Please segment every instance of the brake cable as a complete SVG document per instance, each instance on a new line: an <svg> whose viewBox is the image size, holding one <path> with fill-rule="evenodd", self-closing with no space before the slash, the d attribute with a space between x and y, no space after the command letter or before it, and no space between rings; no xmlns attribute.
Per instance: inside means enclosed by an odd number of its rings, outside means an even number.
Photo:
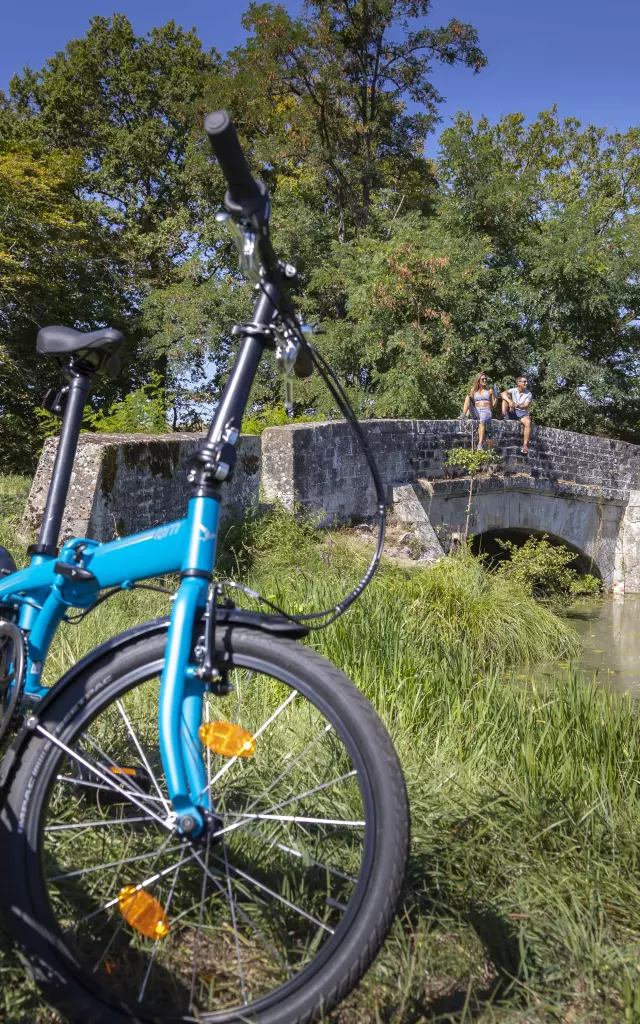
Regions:
<svg viewBox="0 0 640 1024"><path fill-rule="evenodd" d="M335 373L318 350L306 339L297 322L292 308L288 309L276 303L276 309L284 323L296 336L298 343L309 356L347 422L355 434L370 469L376 494L378 525L378 534L376 548L370 564L360 581L344 599L332 607L319 612L291 615L255 590L234 581L221 581L220 587L240 590L251 599L264 604L294 623L307 626L311 630L320 630L334 623L354 603L371 581L378 567L384 546L386 527L386 493L378 467L364 432L346 393ZM265 284L261 278L259 285L262 291L267 294ZM319 619L327 619L323 622L314 623Z"/></svg>

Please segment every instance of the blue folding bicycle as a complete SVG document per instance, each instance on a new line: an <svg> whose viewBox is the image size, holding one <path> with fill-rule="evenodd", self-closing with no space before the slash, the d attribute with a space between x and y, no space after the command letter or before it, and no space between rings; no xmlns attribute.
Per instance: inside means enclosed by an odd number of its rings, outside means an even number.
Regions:
<svg viewBox="0 0 640 1024"><path fill-rule="evenodd" d="M204 445L191 459L187 518L107 543L77 538L56 549L85 400L94 374L113 364L123 337L109 328L88 334L57 327L41 330L37 347L66 361L70 385L49 403L64 415L60 443L42 528L28 568L17 571L7 552L0 552L0 735L20 726L2 764L0 838L1 896L7 928L46 998L71 1022L245 1022L279 1024L320 1020L357 984L384 942L396 911L407 861L409 820L404 780L391 740L371 705L346 676L300 641L314 625L333 621L360 594L376 568L384 536L384 491L365 440L337 380L301 332L284 284L295 270L276 259L270 241L268 191L252 177L228 114L216 111L204 125L228 183L224 205L239 242L241 265L254 278L258 295L251 322L238 327L240 350ZM379 548L360 586L329 612L297 617L237 609L213 574L222 485L232 474L240 423L263 350L272 348L289 377L319 369L359 438L374 473L381 525ZM111 593L168 572L181 575L170 616L129 630L92 651L48 690L41 683L43 665L55 630L72 607L88 611Z"/></svg>

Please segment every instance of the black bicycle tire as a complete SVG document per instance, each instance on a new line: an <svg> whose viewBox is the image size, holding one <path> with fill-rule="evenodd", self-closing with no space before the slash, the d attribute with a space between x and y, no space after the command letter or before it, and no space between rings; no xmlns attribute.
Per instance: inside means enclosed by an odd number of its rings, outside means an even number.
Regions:
<svg viewBox="0 0 640 1024"><path fill-rule="evenodd" d="M402 890L409 845L409 816L405 785L397 756L384 726L366 698L342 672L307 646L232 626L219 632L218 641L240 658L253 657L277 670L293 673L309 689L321 691L322 700L340 714L355 737L375 801L375 851L365 898L361 899L354 918L335 955L310 975L306 984L258 1015L249 1007L239 1015L215 1015L222 1024L308 1024L330 1011L354 988L376 957L393 922ZM39 810L48 788L47 765L55 765L58 751L47 738L34 731L6 780L0 818L0 862L3 878L11 880L11 886L4 885L1 897L9 933L31 967L31 972L44 995L69 1021L93 1024L149 1024L154 1018L115 1005L86 985L47 922L48 903L37 856ZM88 669L46 709L41 724L64 743L113 698L127 673L162 663L166 634L137 640Z"/></svg>

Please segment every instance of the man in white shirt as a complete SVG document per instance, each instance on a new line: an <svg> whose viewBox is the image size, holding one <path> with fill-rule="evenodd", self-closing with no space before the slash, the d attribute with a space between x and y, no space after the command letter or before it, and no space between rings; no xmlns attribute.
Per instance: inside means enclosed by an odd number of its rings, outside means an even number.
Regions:
<svg viewBox="0 0 640 1024"><path fill-rule="evenodd" d="M531 418L529 410L533 399L532 393L527 388L528 381L526 376L519 376L516 382L516 387L501 392L503 416L507 419L514 419L522 421L524 429L524 438L521 453L527 455L529 451L529 441L531 429Z"/></svg>

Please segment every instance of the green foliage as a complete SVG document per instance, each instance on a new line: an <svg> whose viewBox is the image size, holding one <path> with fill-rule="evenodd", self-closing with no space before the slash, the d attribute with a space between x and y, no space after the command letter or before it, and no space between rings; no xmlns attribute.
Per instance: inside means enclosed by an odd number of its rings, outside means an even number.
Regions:
<svg viewBox="0 0 640 1024"><path fill-rule="evenodd" d="M202 142L193 109L216 66L216 55L204 52L194 32L184 32L172 22L141 37L136 36L126 16L92 18L86 36L71 41L38 72L27 69L12 79L7 96L0 94L0 307L0 412L1 432L0 463L30 467L43 439L35 410L47 386L61 383L57 363L35 356L36 329L50 322L91 330L105 323L125 331L122 377L115 383L100 377L94 388L94 412L149 381L153 369L173 383L172 362L163 344L150 344L141 334L141 311L150 286L169 286L189 255L211 185L222 181L215 169L208 169L197 147Z"/></svg>
<svg viewBox="0 0 640 1024"><path fill-rule="evenodd" d="M35 327L54 321L87 328L110 322L128 337L122 379L98 382L92 411L105 410L160 374L174 425L194 423L202 407L218 400L238 345L230 326L249 318L254 293L239 276L233 246L214 216L224 193L223 179L201 133L202 111L225 106L233 112L253 167L272 192L274 245L299 268L296 300L305 317L322 321L328 332L320 345L362 416L455 417L466 381L481 365L502 389L527 370L534 393L536 421L575 430L640 440L640 389L637 385L640 302L640 129L614 133L545 111L530 125L517 113L492 124L460 113L443 133L437 166L424 152L441 100L433 84L434 61L480 71L486 62L474 28L455 19L440 27L429 25L430 0L308 0L298 17L272 3L250 4L243 19L249 38L225 57L203 49L195 33L170 22L138 37L125 15L92 18L85 36L72 40L39 71L25 69L0 99L0 465L30 466L44 438L35 409L45 387L60 380L55 366L34 356ZM284 389L271 361L264 360L251 399L261 409L282 404ZM334 416L336 409L316 376L298 386L296 411Z"/></svg>
<svg viewBox="0 0 640 1024"><path fill-rule="evenodd" d="M84 328L109 321L118 327L130 304L130 278L127 260L100 219L99 203L80 195L85 177L79 155L46 148L43 142L13 142L5 138L0 146L0 467L30 470L45 436L36 410L47 387L61 382L58 364L35 354L35 336L38 326L53 322L75 324Z"/></svg>
<svg viewBox="0 0 640 1024"><path fill-rule="evenodd" d="M431 13L431 0L308 0L301 17L291 17L282 5L251 3L242 21L249 34L248 42L231 53L228 67L238 82L236 94L251 121L265 125L267 142L261 148L272 166L279 166L298 192L313 199L315 207L328 209L337 222L340 240L365 229L378 208L396 207L402 195L411 192L411 205L422 206L433 189L432 174L422 154L427 135L435 123L440 97L432 82L432 61L462 64L478 72L486 63L473 26L453 20L441 28L426 27L423 20ZM408 113L408 102L414 103L414 112Z"/></svg>
<svg viewBox="0 0 640 1024"><path fill-rule="evenodd" d="M70 41L63 51L57 52L40 72L26 71L10 81L10 108L15 118L9 123L15 138L44 140L68 153L83 166L86 191L101 202L101 215L115 238L126 237L127 246L136 256L139 281L171 281L175 263L189 251L191 230L204 181L199 183L191 106L202 98L204 77L215 72L218 59L213 51L204 52L194 30L185 32L172 21L137 37L126 15L116 14L111 17L92 17L86 35Z"/></svg>
<svg viewBox="0 0 640 1024"><path fill-rule="evenodd" d="M150 376L149 383L130 393L121 401L110 406L107 411L100 410L96 412L86 411L84 421L92 431L104 433L135 433L158 434L166 433L169 429L167 421L167 413L163 380L159 373L153 372Z"/></svg>
<svg viewBox="0 0 640 1024"><path fill-rule="evenodd" d="M493 448L473 449L460 446L446 450L445 466L461 467L471 477L497 463L502 459Z"/></svg>
<svg viewBox="0 0 640 1024"><path fill-rule="evenodd" d="M309 295L328 332L324 349L352 391L361 410L373 415L455 416L467 380L481 366L501 389L512 384L517 374L527 370L534 394L536 421L578 431L610 434L638 440L640 421L640 392L637 387L640 298L640 222L636 213L640 186L640 130L609 134L603 129L581 126L573 118L560 123L553 109L527 127L521 114L508 115L495 125L460 115L442 134L438 170L439 194L430 211L393 212L362 235L334 248L310 279Z"/></svg>
<svg viewBox="0 0 640 1024"><path fill-rule="evenodd" d="M317 420L316 416L302 414L290 416L284 405L277 404L246 415L243 420L241 432L253 435L260 435L266 428L274 426L285 426L293 423L312 422Z"/></svg>
<svg viewBox="0 0 640 1024"><path fill-rule="evenodd" d="M451 233L485 239L486 255L480 288L471 294L467 353L500 384L528 369L536 400L536 420L574 430L637 436L638 397L630 382L636 378L638 364L640 227L636 211L640 189L640 131L635 127L623 135L592 126L584 128L572 117L560 122L554 108L527 126L522 114L508 115L492 126L485 118L474 124L470 116L460 114L441 137L440 179L444 189L442 215Z"/></svg>
<svg viewBox="0 0 640 1024"><path fill-rule="evenodd" d="M591 574L580 574L570 567L575 558L574 554L563 545L552 544L546 535L540 538L530 536L522 546L509 541L498 540L499 545L509 553L509 559L501 562L496 573L511 594L520 592L528 595L547 598L598 594L602 589L602 582Z"/></svg>

